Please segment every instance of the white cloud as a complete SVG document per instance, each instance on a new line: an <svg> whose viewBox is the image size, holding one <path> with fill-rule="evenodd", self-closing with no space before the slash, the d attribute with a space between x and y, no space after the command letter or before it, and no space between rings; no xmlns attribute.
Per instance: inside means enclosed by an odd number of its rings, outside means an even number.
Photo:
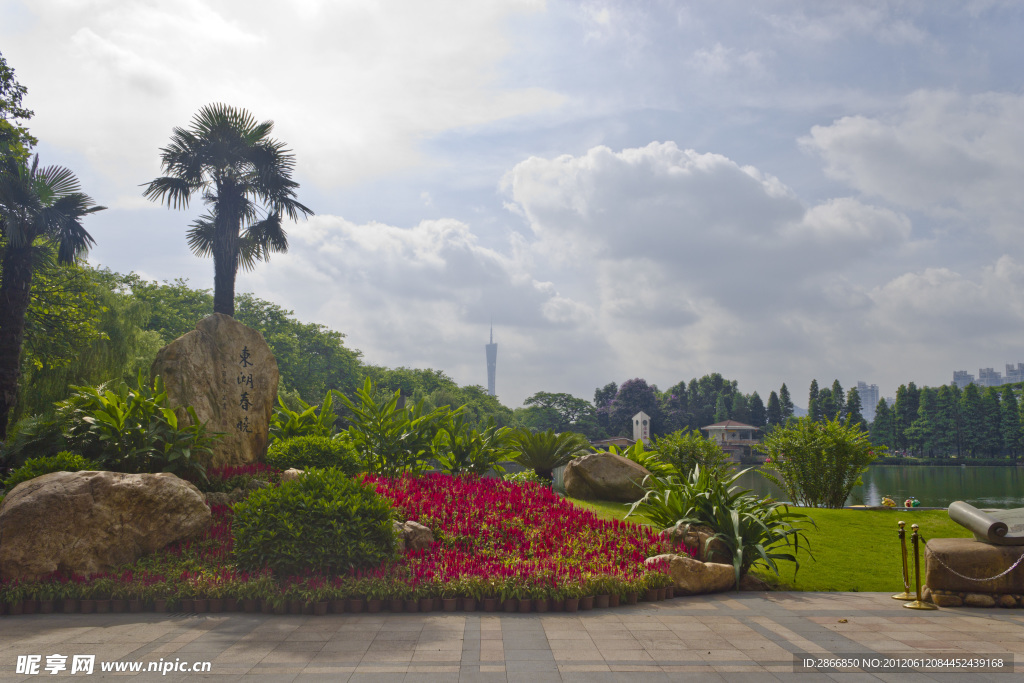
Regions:
<svg viewBox="0 0 1024 683"><path fill-rule="evenodd" d="M193 1L144 3L122 0L85 3L33 0L31 28L8 34L0 27L6 56L16 65L21 81L31 85L30 104L37 111L32 131L47 143L81 154L106 175L132 187L153 177L158 169L158 148L167 142L173 126L186 126L199 107L218 100L249 109L258 118L278 121L275 134L296 150L301 173L322 187L355 182L430 161L420 156L419 145L425 138L445 131L550 109L562 102L559 95L539 88L502 86L498 67L511 49L503 33L509 16L537 11L538 3L515 0L481 3L411 1L387 4L310 1L285 7L267 0Z"/></svg>
<svg viewBox="0 0 1024 683"><path fill-rule="evenodd" d="M941 217L954 218L967 229L975 229L981 223L1009 241L1018 242L1020 217L1024 211L1024 194L1018 190L1024 185L1024 131L1019 124L1024 116L1024 95L993 93L968 96L946 91L919 91L907 97L900 110L884 117L846 116L827 126L815 126L802 142L805 147L820 154L826 163L826 173L870 196L879 197L897 205Z"/></svg>

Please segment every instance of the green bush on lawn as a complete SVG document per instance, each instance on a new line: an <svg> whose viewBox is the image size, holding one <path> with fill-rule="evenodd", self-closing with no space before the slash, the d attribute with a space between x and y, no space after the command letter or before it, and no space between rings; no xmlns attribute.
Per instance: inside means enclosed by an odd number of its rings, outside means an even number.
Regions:
<svg viewBox="0 0 1024 683"><path fill-rule="evenodd" d="M392 506L372 489L357 482L340 469L311 469L295 480L253 492L248 499L235 505L232 526L234 552L239 568L245 571L259 571L269 567L279 576L297 575L307 570L344 574L353 568L374 567L396 556L396 540L392 526Z"/></svg>
<svg viewBox="0 0 1024 683"><path fill-rule="evenodd" d="M347 439L332 438L323 436L300 436L277 441L270 445L265 460L267 465L282 470L294 468L304 470L312 468L336 468L351 476L361 471L360 462L354 449Z"/></svg>

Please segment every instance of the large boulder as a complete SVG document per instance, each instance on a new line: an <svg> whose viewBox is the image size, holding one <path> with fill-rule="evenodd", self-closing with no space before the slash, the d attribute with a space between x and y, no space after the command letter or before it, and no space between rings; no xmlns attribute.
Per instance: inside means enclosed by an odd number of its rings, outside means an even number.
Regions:
<svg viewBox="0 0 1024 683"><path fill-rule="evenodd" d="M732 565L707 562L702 562L687 555L663 554L646 559L647 566L669 561L669 572L675 583L675 588L679 593L689 595L727 591L735 586L735 571Z"/></svg>
<svg viewBox="0 0 1024 683"><path fill-rule="evenodd" d="M600 452L582 456L569 462L564 471L564 485L566 493L569 497L586 500L609 500L621 502L634 502L643 496L642 482L650 473L646 468L624 457L609 452Z"/></svg>
<svg viewBox="0 0 1024 683"><path fill-rule="evenodd" d="M58 570L67 573L88 574L111 570L118 565L131 562L170 543L200 534L211 524L211 513L200 491L193 485L169 473L153 474L131 474L99 471L49 473L19 484L6 497L0 506L0 580L33 579Z"/></svg>
<svg viewBox="0 0 1024 683"><path fill-rule="evenodd" d="M205 464L209 466L260 462L265 456L269 438L269 425L277 393L279 374L276 360L260 333L245 326L226 315L215 313L198 322L195 329L162 348L158 353L151 369L151 375L162 377L170 402L177 406L191 405L200 421L205 423L210 430L224 433ZM189 419L184 410L179 410L179 418L187 423Z"/></svg>

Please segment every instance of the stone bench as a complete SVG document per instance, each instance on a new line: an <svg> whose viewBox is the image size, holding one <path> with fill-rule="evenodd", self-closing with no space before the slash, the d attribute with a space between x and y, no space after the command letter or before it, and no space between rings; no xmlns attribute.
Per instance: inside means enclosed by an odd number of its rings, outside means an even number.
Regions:
<svg viewBox="0 0 1024 683"><path fill-rule="evenodd" d="M988 581L1011 568L1024 556L1024 546L998 546L968 538L941 538L928 540L925 551L925 584L932 601L939 606L1024 607L1024 562L1002 577Z"/></svg>

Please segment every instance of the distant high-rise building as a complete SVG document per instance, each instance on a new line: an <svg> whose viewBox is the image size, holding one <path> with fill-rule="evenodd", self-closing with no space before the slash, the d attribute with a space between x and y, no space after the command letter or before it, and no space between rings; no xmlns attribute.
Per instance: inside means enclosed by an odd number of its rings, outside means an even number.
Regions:
<svg viewBox="0 0 1024 683"><path fill-rule="evenodd" d="M862 381L858 381L856 387L861 400L862 414L866 420L870 421L874 419L876 407L880 398L879 388L877 384L868 384Z"/></svg>
<svg viewBox="0 0 1024 683"><path fill-rule="evenodd" d="M979 372L977 384L987 387L994 387L1003 384L1002 374L992 368L980 368Z"/></svg>
<svg viewBox="0 0 1024 683"><path fill-rule="evenodd" d="M487 389L490 396L496 396L495 388L496 368L497 345L493 340L493 323L490 330L490 343L485 345L486 351L488 384Z"/></svg>
<svg viewBox="0 0 1024 683"><path fill-rule="evenodd" d="M1005 383L1011 383L1024 382L1024 363L1017 363L1016 369L1012 364L1006 364L1006 370Z"/></svg>
<svg viewBox="0 0 1024 683"><path fill-rule="evenodd" d="M958 388L963 389L968 385L974 383L975 377L966 371L959 370L953 372L953 382Z"/></svg>

